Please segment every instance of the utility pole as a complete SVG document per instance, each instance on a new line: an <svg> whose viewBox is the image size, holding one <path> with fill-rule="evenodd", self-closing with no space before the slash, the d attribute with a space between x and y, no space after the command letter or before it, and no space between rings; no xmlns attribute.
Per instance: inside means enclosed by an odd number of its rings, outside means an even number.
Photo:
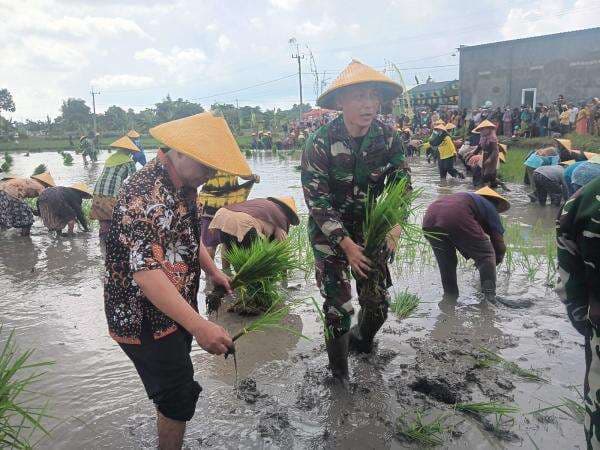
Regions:
<svg viewBox="0 0 600 450"><path fill-rule="evenodd" d="M96 139L97 133L96 110L95 107L95 95L99 95L101 93L99 92L94 92L93 86L91 92L92 97L93 109L93 120L94 136L94 140Z"/></svg>
<svg viewBox="0 0 600 450"><path fill-rule="evenodd" d="M289 41L290 45L295 45L296 54L291 55L292 59L297 59L298 65L299 87L300 104L299 113L299 125L302 118L302 106L303 102L302 93L302 76L301 61L304 57L304 55L301 55L299 51L299 44L295 38L291 38Z"/></svg>
<svg viewBox="0 0 600 450"><path fill-rule="evenodd" d="M241 134L241 120L239 108L239 103L237 98L235 99L236 103L236 109L238 125L238 134Z"/></svg>

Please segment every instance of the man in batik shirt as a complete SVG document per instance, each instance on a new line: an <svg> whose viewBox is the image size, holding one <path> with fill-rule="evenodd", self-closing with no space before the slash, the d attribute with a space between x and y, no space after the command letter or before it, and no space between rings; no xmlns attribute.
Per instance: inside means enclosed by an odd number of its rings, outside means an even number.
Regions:
<svg viewBox="0 0 600 450"><path fill-rule="evenodd" d="M348 350L350 344L356 351L371 352L374 335L386 321L389 302L387 294L382 298L372 298L362 303L357 325L349 334L353 309L351 302L350 268L356 279L359 292L371 269L382 272L386 285L381 287L384 293L389 286L389 272L385 262L372 262L364 255L362 246L362 228L365 218L365 208L368 195L377 196L386 184L406 175L404 146L397 132L376 119L381 103L397 97L403 91L400 86L384 75L357 61L353 61L318 100L317 104L324 108L341 110L343 114L316 131L307 142L302 157L302 184L306 203L309 210L309 234L315 257L317 283L324 298L324 313L328 332L326 341L330 368L334 376L346 387L348 382Z"/></svg>
<svg viewBox="0 0 600 450"><path fill-rule="evenodd" d="M585 354L586 368L584 384L584 396L586 413L585 430L588 448L600 449L600 176L575 193L564 205L557 222L557 251L559 274L557 291L566 308L569 319L575 328L585 339Z"/></svg>

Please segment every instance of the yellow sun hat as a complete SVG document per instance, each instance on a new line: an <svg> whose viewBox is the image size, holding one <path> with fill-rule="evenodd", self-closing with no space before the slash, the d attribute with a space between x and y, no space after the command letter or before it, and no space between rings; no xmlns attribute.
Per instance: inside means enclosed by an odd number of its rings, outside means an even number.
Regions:
<svg viewBox="0 0 600 450"><path fill-rule="evenodd" d="M499 194L494 190L487 186L475 191L476 194L493 199L498 202L498 212L505 212L510 208L510 204L508 200Z"/></svg>
<svg viewBox="0 0 600 450"><path fill-rule="evenodd" d="M84 195L85 193L84 198L91 198L92 196L92 192L90 188L84 183L80 182L75 183L68 187L83 193Z"/></svg>
<svg viewBox="0 0 600 450"><path fill-rule="evenodd" d="M501 163L506 163L506 157L504 153L502 152L500 152L499 155L499 159Z"/></svg>
<svg viewBox="0 0 600 450"><path fill-rule="evenodd" d="M288 196L284 196L282 197L267 197L267 199L283 207L290 220L293 225L298 225L300 222L297 212L297 209L295 201L292 197Z"/></svg>
<svg viewBox="0 0 600 450"><path fill-rule="evenodd" d="M452 129L456 128L456 125L453 123L450 122L446 124L445 129L448 131L452 130Z"/></svg>
<svg viewBox="0 0 600 450"><path fill-rule="evenodd" d="M132 152L139 152L140 150L133 142L129 136L127 135L122 137L110 144L110 147L128 150Z"/></svg>
<svg viewBox="0 0 600 450"><path fill-rule="evenodd" d="M140 134L136 131L133 129L132 129L125 135L128 137L132 139L136 139L140 137Z"/></svg>
<svg viewBox="0 0 600 450"><path fill-rule="evenodd" d="M562 139L556 138L553 140L566 149L570 151L572 150L572 143L570 139Z"/></svg>
<svg viewBox="0 0 600 450"><path fill-rule="evenodd" d="M52 187L56 186L56 184L51 175L49 172L44 172L36 175L32 175L30 178L34 179L41 182L42 183L47 187Z"/></svg>
<svg viewBox="0 0 600 450"><path fill-rule="evenodd" d="M0 179L0 181L5 181L18 178L19 177L9 174L4 174Z"/></svg>
<svg viewBox="0 0 600 450"><path fill-rule="evenodd" d="M166 146L195 160L207 166L233 175L244 176L250 176L252 172L226 122L222 117L215 117L209 112L205 112L161 124L149 130L151 135Z"/></svg>
<svg viewBox="0 0 600 450"><path fill-rule="evenodd" d="M487 120L484 120L476 127L471 131L474 133L479 133L481 129L486 128L496 128L496 125L494 124L490 121L486 119Z"/></svg>
<svg viewBox="0 0 600 450"><path fill-rule="evenodd" d="M506 144L499 143L498 145L501 153L507 154L508 148Z"/></svg>
<svg viewBox="0 0 600 450"><path fill-rule="evenodd" d="M371 84L381 92L383 103L396 98L402 94L402 86L384 74L366 65L355 59L354 58L351 62L342 72L330 85L325 92L321 94L317 100L317 105L323 108L334 110L338 109L335 99L335 97L339 90L346 87L361 84Z"/></svg>

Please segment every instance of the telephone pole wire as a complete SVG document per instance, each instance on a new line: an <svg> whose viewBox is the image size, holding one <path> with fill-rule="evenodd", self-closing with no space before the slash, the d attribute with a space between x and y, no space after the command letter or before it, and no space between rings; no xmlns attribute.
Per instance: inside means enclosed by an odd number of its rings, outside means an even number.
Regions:
<svg viewBox="0 0 600 450"><path fill-rule="evenodd" d="M93 88L93 86L91 90L93 109L93 121L94 135L94 139L96 139L97 133L97 123L96 118L95 99L95 95L99 95L101 93L99 92L95 92Z"/></svg>
<svg viewBox="0 0 600 450"><path fill-rule="evenodd" d="M297 59L298 65L299 89L300 104L299 111L299 126L302 118L302 106L303 102L302 93L302 74L301 61L304 57L304 55L301 55L299 51L299 45L296 39L292 37L289 42L293 49L293 45L295 45L296 54L291 55L292 59Z"/></svg>

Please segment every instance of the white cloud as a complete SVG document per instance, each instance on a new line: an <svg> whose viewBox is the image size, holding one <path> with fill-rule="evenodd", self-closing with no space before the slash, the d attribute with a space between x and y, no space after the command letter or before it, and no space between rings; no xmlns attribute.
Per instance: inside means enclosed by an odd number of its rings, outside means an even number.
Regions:
<svg viewBox="0 0 600 450"><path fill-rule="evenodd" d="M218 30L219 28L217 23L213 22L213 23L208 24L205 29L209 32L214 32Z"/></svg>
<svg viewBox="0 0 600 450"><path fill-rule="evenodd" d="M571 8L566 8L565 2L561 0L545 0L534 2L525 7L516 7L509 10L506 21L501 29L502 36L506 39L511 39L523 37L568 31L597 26L600 21L600 10L597 3L593 0L577 0Z"/></svg>
<svg viewBox="0 0 600 450"><path fill-rule="evenodd" d="M119 74L117 75L105 75L92 79L90 83L92 86L105 89L117 87L126 87L141 88L153 85L155 82L154 78L149 76L143 76L127 74Z"/></svg>
<svg viewBox="0 0 600 450"><path fill-rule="evenodd" d="M249 19L251 26L252 27L256 29L260 29L264 27L264 23L261 17L253 17Z"/></svg>
<svg viewBox="0 0 600 450"><path fill-rule="evenodd" d="M269 0L271 5L276 8L285 10L289 11L293 10L300 4L300 0Z"/></svg>
<svg viewBox="0 0 600 450"><path fill-rule="evenodd" d="M302 35L312 37L314 37L329 33L335 30L336 26L336 22L330 18L325 15L318 24L315 24L309 20L310 21L306 21L297 27L297 32Z"/></svg>
<svg viewBox="0 0 600 450"><path fill-rule="evenodd" d="M221 34L218 39L217 44L217 45L221 51L225 51L230 48L232 44L230 39L224 34Z"/></svg>
<svg viewBox="0 0 600 450"><path fill-rule="evenodd" d="M181 49L175 46L168 54L154 48L149 48L135 52L134 57L136 60L149 61L165 68L170 71L174 71L178 70L179 66L186 64L204 62L206 59L206 54L201 50L197 48L193 48Z"/></svg>

